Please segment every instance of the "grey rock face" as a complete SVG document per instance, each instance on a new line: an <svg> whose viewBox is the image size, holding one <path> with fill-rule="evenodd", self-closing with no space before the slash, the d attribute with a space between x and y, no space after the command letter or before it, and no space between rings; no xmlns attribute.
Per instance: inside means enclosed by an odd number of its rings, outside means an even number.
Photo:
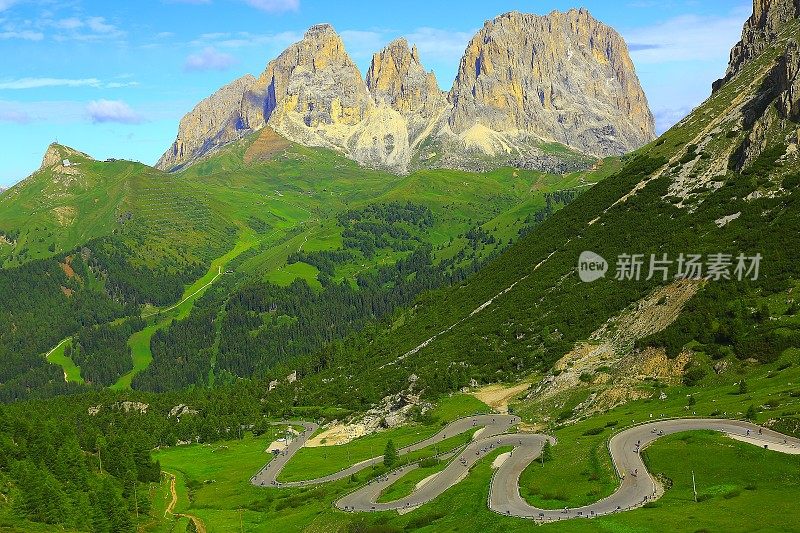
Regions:
<svg viewBox="0 0 800 533"><path fill-rule="evenodd" d="M244 97L255 88L256 80L252 75L246 75L222 88L212 95L202 101L180 121L178 136L172 146L157 162L156 167L163 170L177 169L194 160L197 155L209 153L222 146L238 139L263 126L263 120L260 113L253 113L246 108L251 99ZM253 103L253 107L261 107L257 98Z"/></svg>
<svg viewBox="0 0 800 533"><path fill-rule="evenodd" d="M725 77L715 82L713 86L714 91L717 90L734 76L739 73L746 64L764 51L778 36L787 23L800 16L800 0L753 0L753 13L744 26L741 39L731 51L729 65Z"/></svg>
<svg viewBox="0 0 800 533"><path fill-rule="evenodd" d="M366 84L376 102L386 104L401 114L408 124L409 138L413 144L432 122L436 120L448 106L445 94L440 90L434 72L426 72L420 61L417 47L410 48L406 39L402 38L394 41L385 48L374 55L366 76Z"/></svg>
<svg viewBox="0 0 800 533"><path fill-rule="evenodd" d="M462 134L475 127L486 128L493 132L521 132L566 145L583 153L604 156L624 153L639 147L654 138L654 122L623 39L614 30L595 20L584 10L572 10L566 13L554 12L545 17L511 12L488 21L468 45L449 96L454 108L448 122L454 134Z"/></svg>
<svg viewBox="0 0 800 533"><path fill-rule="evenodd" d="M310 27L301 41L292 45L271 62L258 81L259 87L264 87L267 95L264 112L273 125L289 115L309 128L339 124L354 125L363 120L372 102L364 82L357 68L345 50L343 42L330 25L323 24Z"/></svg>
<svg viewBox="0 0 800 533"><path fill-rule="evenodd" d="M169 171L190 164L204 155L267 125L280 135L301 144L335 149L367 166L385 168L401 173L420 166L444 166L475 169L522 162L526 166L546 163L547 168L572 168L580 158L565 166L553 161L545 145L556 141L590 157L620 154L637 148L654 138L653 120L622 37L594 19L585 11L554 12L546 17L509 13L486 23L467 48L451 91L445 95L439 88L434 74L424 70L417 49L400 38L375 54L364 81L333 28L326 24L311 27L300 42L293 44L270 63L258 79L246 75L205 100L181 121L177 140L156 165Z"/></svg>
<svg viewBox="0 0 800 533"><path fill-rule="evenodd" d="M407 129L401 116L390 107L376 105L359 71L345 50L343 42L330 25L315 25L307 31L302 41L291 46L267 66L257 83L267 94L264 111L267 122L275 131L300 144L333 148L366 165L404 171L410 157Z"/></svg>

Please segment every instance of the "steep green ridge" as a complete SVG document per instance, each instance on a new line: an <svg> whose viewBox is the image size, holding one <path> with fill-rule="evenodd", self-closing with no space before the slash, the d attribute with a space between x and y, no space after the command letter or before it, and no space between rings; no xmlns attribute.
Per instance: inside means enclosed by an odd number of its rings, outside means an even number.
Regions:
<svg viewBox="0 0 800 533"><path fill-rule="evenodd" d="M309 376L297 389L307 396L300 400L315 405L343 404L355 408L364 389L392 392L404 388L412 374L422 377L418 386L434 394L467 386L472 378L480 383L508 379L533 370L545 371L577 342L664 282L658 277L648 281L616 281L614 265L619 254L667 255L675 261L680 253L762 255L760 278L756 281L722 280L708 283L692 303L687 314L660 337L645 341L645 345L670 345L670 356L691 341L699 342L703 351L773 362L783 349L798 345L795 326L777 326L755 311L765 298L788 299L800 273L786 252L797 248L799 220L796 153L786 146L796 142L797 122L762 102L775 90L768 84L773 72L781 68L786 41L777 41L724 87L659 140L626 157L626 166L538 226L533 232L461 285L428 295L412 309L396 317L393 326L366 336L354 337L322 373L309 371L320 366L317 361L295 365ZM591 250L610 260L610 273L591 284L580 282L575 271L581 251ZM764 147L740 166L732 156L755 134L764 139ZM760 128L755 130L754 101L764 113ZM335 389L323 385L330 380L339 380L345 385ZM783 35L796 34L796 22ZM719 317L735 317L730 324Z"/></svg>
<svg viewBox="0 0 800 533"><path fill-rule="evenodd" d="M123 161L112 163L98 162L86 155L60 145L52 145L47 152L55 158L49 167L44 167L0 196L0 209L3 213L0 230L13 245L0 245L0 257L5 267L66 251L93 238L110 234L116 225L116 218L126 205L133 176L143 174L150 177L163 175L158 171L139 164ZM71 167L63 167L61 161L68 158Z"/></svg>

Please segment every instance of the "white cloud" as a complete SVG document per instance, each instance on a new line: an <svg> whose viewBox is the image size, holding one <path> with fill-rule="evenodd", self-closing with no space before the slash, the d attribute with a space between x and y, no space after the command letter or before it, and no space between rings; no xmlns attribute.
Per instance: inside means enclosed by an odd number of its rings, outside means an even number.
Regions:
<svg viewBox="0 0 800 533"><path fill-rule="evenodd" d="M373 53L377 52L387 44L388 38L384 33L376 31L348 30L343 30L339 34L345 45L347 52L353 57L367 57L371 58Z"/></svg>
<svg viewBox="0 0 800 533"><path fill-rule="evenodd" d="M0 105L0 122L8 122L20 124L24 124L28 123L32 121L32 117L26 112L22 110L14 109L5 109Z"/></svg>
<svg viewBox="0 0 800 533"><path fill-rule="evenodd" d="M40 77L42 78L22 78L14 80L8 80L0 81L0 90L22 90L55 87L83 87L106 88L117 88L134 86L138 85L138 82L105 82L96 78L70 79L64 78L60 78Z"/></svg>
<svg viewBox="0 0 800 533"><path fill-rule="evenodd" d="M232 49L250 47L263 47L267 46L280 49L280 52L289 45L302 39L302 32L287 31L271 34L254 34L247 32L223 33L211 33L203 34L189 43L192 46L203 47L227 48Z"/></svg>
<svg viewBox="0 0 800 533"><path fill-rule="evenodd" d="M632 57L637 64L701 60L716 60L721 56L726 58L733 45L739 40L743 23L749 14L738 8L726 16L710 16L682 15L654 25L633 29L623 33L631 52Z"/></svg>
<svg viewBox="0 0 800 533"><path fill-rule="evenodd" d="M76 17L69 17L71 18L61 19L53 22L52 25L57 28L62 29L76 29L82 27L84 23L82 20Z"/></svg>
<svg viewBox="0 0 800 533"><path fill-rule="evenodd" d="M43 27L51 27L59 31L53 38L58 41L74 40L81 41L93 41L123 37L126 34L116 26L108 22L105 17L95 16L84 18L79 18L74 16L55 20L46 18L40 22Z"/></svg>
<svg viewBox="0 0 800 533"><path fill-rule="evenodd" d="M71 101L18 101L0 100L0 121L10 122L21 124L43 121L50 123L67 123L85 119L85 104Z"/></svg>
<svg viewBox="0 0 800 533"><path fill-rule="evenodd" d="M135 111L126 103L122 101L103 100L91 101L85 109L93 123L106 123L111 122L127 124L138 124L144 121L143 117Z"/></svg>
<svg viewBox="0 0 800 533"><path fill-rule="evenodd" d="M659 136L689 114L694 109L690 106L682 106L684 107L670 108L661 108L657 109L653 112L656 124L656 131Z"/></svg>
<svg viewBox="0 0 800 533"><path fill-rule="evenodd" d="M263 11L276 13L278 12L295 11L299 10L300 0L244 0L249 5Z"/></svg>
<svg viewBox="0 0 800 533"><path fill-rule="evenodd" d="M475 31L465 31L459 32L443 29L428 27L421 27L403 35L411 45L416 45L420 53L421 59L424 65L427 58L432 62L452 63L455 67L461 58L468 43L474 35ZM344 30L339 32L349 54L354 57L371 57L373 53L377 52L398 35L390 30Z"/></svg>
<svg viewBox="0 0 800 533"><path fill-rule="evenodd" d="M104 17L91 17L87 19L86 24L93 32L101 34L105 34L114 33L118 31L114 25L107 23Z"/></svg>
<svg viewBox="0 0 800 533"><path fill-rule="evenodd" d="M212 47L207 47L198 53L189 55L186 60L184 67L185 71L226 70L236 63L236 59L232 55L221 52Z"/></svg>
<svg viewBox="0 0 800 533"><path fill-rule="evenodd" d="M139 82L132 81L130 82L108 82L103 84L101 88L111 89L120 88L132 87L139 86Z"/></svg>
<svg viewBox="0 0 800 533"><path fill-rule="evenodd" d="M86 86L95 87L100 87L102 82L98 79L94 78L78 79L52 78L23 78L15 80L0 81L0 90L21 90L42 88L49 87L82 87Z"/></svg>
<svg viewBox="0 0 800 533"><path fill-rule="evenodd" d="M420 54L421 61L425 64L426 57L436 61L451 62L456 65L463 55L467 45L477 31L459 32L429 27L421 27L404 36L411 45L416 44Z"/></svg>
<svg viewBox="0 0 800 533"><path fill-rule="evenodd" d="M84 123L89 119L94 119L88 111L86 101L68 100L40 100L36 101L0 100L0 122L9 122L20 124L43 122L50 124L68 124ZM174 122L181 118L185 111L191 109L196 102L189 100L163 100L163 101L143 103L137 106L136 110L128 113L128 122L136 123L134 119L138 118L139 122L164 121ZM98 112L98 118L102 115L101 111L108 111L110 106L101 106L95 105L92 110ZM125 115L117 113L118 118ZM102 116L108 117L109 112ZM98 119L94 122L103 122Z"/></svg>
<svg viewBox="0 0 800 533"><path fill-rule="evenodd" d="M40 32L26 30L24 31L10 31L0 32L0 40L9 40L13 39L33 41L40 41L44 38L44 34Z"/></svg>
<svg viewBox="0 0 800 533"><path fill-rule="evenodd" d="M0 12L7 10L9 8L19 1L17 0L0 0Z"/></svg>

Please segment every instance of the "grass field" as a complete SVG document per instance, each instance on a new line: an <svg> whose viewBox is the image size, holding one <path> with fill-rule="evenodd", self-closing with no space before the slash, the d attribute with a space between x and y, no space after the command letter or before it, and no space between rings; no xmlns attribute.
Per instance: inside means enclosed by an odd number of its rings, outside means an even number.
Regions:
<svg viewBox="0 0 800 533"><path fill-rule="evenodd" d="M65 381L79 383L85 383L80 373L80 367L75 364L73 360L65 355L65 351L67 346L71 345L73 339L69 338L61 342L46 358L49 363L58 365L63 368Z"/></svg>
<svg viewBox="0 0 800 533"><path fill-rule="evenodd" d="M470 395L457 394L445 399L432 411L427 423L407 425L367 435L342 445L302 448L284 468L279 475L279 481L295 481L312 479L337 472L355 463L383 454L388 441L392 440L398 449L410 445L427 438L439 432L444 424L452 420L471 414L488 411L487 406ZM439 444L438 449L431 448L424 451L421 450L408 455L404 460L413 461L434 454L454 449L465 442L463 436L449 438Z"/></svg>
<svg viewBox="0 0 800 533"><path fill-rule="evenodd" d="M244 531L273 531L272 527L326 531L342 528L377 528L381 531L417 530L446 531L529 531L532 526L527 520L498 516L486 507L494 454L477 464L468 477L429 503L403 516L393 512L350 515L331 508L333 502L376 472L361 473L355 483L346 480L305 489L254 489L246 480L269 459L263 450L275 434L208 446L196 445L162 450L156 455L166 470L183 472L192 495L191 513L202 517L210 531L237 530L241 516ZM789 509L800 496L800 458L768 451L710 432L690 432L663 438L649 447L644 455L650 469L671 485L663 498L645 508L587 521L570 521L542 526L545 531L661 531L666 523L674 531L790 531L794 527L791 513L765 513L763 508ZM521 494L533 504L554 508L586 504L614 491L618 483L607 451L607 439L621 427L652 418L687 415L685 387L666 387L666 400L640 400L569 426L547 430L558 438L551 462L533 464L522 473ZM443 399L432 412L431 426L413 425L383 432L339 446L304 449L287 465L288 479L309 479L381 453L389 436L399 445L438 431L445 421L488 409L472 396L460 394ZM787 362L783 360L747 375L751 392L743 397L737 394L733 383L715 378L692 390L697 402L687 414L741 417L742 405L778 402L781 414L800 411L800 399L791 395L800 381L800 366L792 365L777 372ZM381 501L393 500L408 494L418 482L444 467L440 465L414 469L383 492ZM695 503L691 489L691 471L696 479L700 503ZM458 445L458 436L441 445L439 451ZM435 451L430 449L414 455L416 460ZM513 405L524 416L524 402ZM776 413L759 413L761 421ZM784 357L794 358L793 350Z"/></svg>
<svg viewBox="0 0 800 533"><path fill-rule="evenodd" d="M447 466L447 461L444 460L433 466L421 466L404 475L397 481L382 491L377 501L380 502L390 502L405 497L413 492L417 484L430 476L439 472Z"/></svg>

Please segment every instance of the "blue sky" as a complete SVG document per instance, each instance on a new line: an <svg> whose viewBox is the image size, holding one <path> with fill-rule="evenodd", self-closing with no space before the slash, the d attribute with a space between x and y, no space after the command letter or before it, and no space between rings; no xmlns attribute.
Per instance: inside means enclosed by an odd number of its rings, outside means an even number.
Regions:
<svg viewBox="0 0 800 533"><path fill-rule="evenodd" d="M587 7L596 18L616 28L626 39L660 131L673 124L709 95L711 82L724 73L731 46L738 40L743 23L752 10L751 0L585 0L494 1L462 0L456 2L409 0L379 6L377 2L314 0L0 0L0 167L0 187L12 184L37 169L46 146L54 139L99 158L122 157L152 164L174 139L180 117L217 88L246 73L260 74L266 64L314 23L328 22L334 25L363 74L374 52L399 35L418 45L423 64L436 72L441 88L449 90L466 43L487 19L511 10L541 14L576 7Z"/></svg>

